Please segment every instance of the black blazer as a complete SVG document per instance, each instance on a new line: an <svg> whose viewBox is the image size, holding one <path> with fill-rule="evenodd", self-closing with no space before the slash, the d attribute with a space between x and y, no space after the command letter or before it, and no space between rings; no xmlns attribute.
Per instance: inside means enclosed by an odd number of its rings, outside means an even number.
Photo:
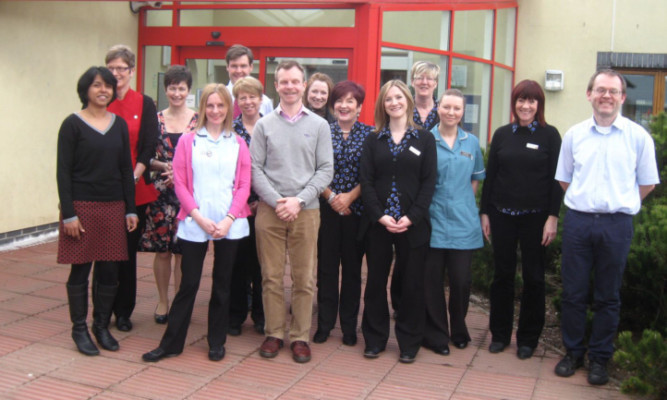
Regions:
<svg viewBox="0 0 667 400"><path fill-rule="evenodd" d="M399 193L400 203L405 215L411 220L412 224L407 232L409 241L413 247L422 245L430 239L430 220L428 211L435 188L437 176L437 157L434 137L430 132L420 129L410 138L406 149L395 157L390 152L386 137L381 137L376 133L368 135L364 143L360 163L360 180L364 210L360 234L361 238L371 225L376 222L384 215L385 204L391 190L392 181L396 181Z"/></svg>

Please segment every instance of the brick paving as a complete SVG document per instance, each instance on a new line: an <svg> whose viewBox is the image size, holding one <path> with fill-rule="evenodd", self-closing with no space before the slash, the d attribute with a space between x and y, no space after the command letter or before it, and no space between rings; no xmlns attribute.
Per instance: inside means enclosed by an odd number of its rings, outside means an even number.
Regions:
<svg viewBox="0 0 667 400"><path fill-rule="evenodd" d="M137 307L132 318L134 329L126 333L112 328L112 333L120 342L119 352L102 351L100 356L88 357L78 353L71 339L65 285L70 266L55 264L56 241L0 253L0 395L0 399L109 399L385 399L540 399L629 399L613 384L601 387L592 387L586 383L586 372L584 368L569 378L559 378L552 373L560 354L540 344L532 359L521 361L515 355L517 345L513 342L502 354L490 354L486 349L490 340L486 311L472 304L467 319L473 340L470 346L462 351L453 347L449 356L440 356L423 348L412 365L398 364L398 347L393 333L385 352L376 361L363 358L363 337L359 331L359 342L354 348L342 345L342 334L338 326L325 344L312 344L313 358L307 365L294 363L287 345L275 359L265 360L257 353L264 337L254 332L249 321L243 326L243 335L236 337L228 336L226 358L216 363L207 360L206 327L206 311L210 293L211 259L207 258L203 281L198 295L185 349L181 355L152 364L141 361L141 354L156 347L165 327L152 321L157 298L152 271L152 254L139 254Z"/></svg>

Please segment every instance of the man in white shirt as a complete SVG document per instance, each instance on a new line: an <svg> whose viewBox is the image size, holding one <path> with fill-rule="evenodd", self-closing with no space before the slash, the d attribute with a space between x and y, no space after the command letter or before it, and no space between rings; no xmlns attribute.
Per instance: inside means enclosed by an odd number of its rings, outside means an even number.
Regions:
<svg viewBox="0 0 667 400"><path fill-rule="evenodd" d="M232 96L232 100L234 105L234 118L238 117L241 112L233 95L233 85L239 79L250 75L253 69L253 53L248 47L238 44L233 44L228 50L225 57L227 66L226 66L230 79L227 88ZM263 94L260 109L261 116L266 115L274 109L273 102L270 98Z"/></svg>
<svg viewBox="0 0 667 400"><path fill-rule="evenodd" d="M564 377L571 376L582 364L587 350L584 341L591 269L594 274L594 287L592 310L594 314L591 336L588 342L589 374L588 383L600 386L608 382L607 363L613 354L613 343L619 322L621 282L633 234L632 216L639 212L642 200L651 192L659 181L653 140L644 128L619 114L626 97L626 82L621 74L612 70L600 70L591 77L587 90L587 97L593 108L593 117L574 126L564 135L555 178L565 190L565 202L568 210L563 222L562 266L561 271L563 286L561 314L561 325L563 342L568 354L555 366L555 374Z"/></svg>

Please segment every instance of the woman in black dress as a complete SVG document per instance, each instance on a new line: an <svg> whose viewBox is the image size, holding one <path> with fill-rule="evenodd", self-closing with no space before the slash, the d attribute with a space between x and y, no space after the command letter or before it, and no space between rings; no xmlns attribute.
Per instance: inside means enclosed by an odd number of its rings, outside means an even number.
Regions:
<svg viewBox="0 0 667 400"><path fill-rule="evenodd" d="M113 351L119 350L118 342L111 336L108 327L112 308L118 285L118 262L127 260L128 256L125 230L131 232L136 229L138 220L134 200L134 185L127 125L121 118L107 111L107 106L116 96L116 80L110 71L103 67L91 67L79 79L77 89L83 108L80 112L72 114L63 121L58 136L57 159L57 180L61 212L58 252L58 263L73 264L66 286L68 296L70 317L72 322L72 337L79 351L87 355L96 355L100 352L91 339L87 327L88 291L88 279L94 261L97 286L93 292L93 333L102 348Z"/></svg>

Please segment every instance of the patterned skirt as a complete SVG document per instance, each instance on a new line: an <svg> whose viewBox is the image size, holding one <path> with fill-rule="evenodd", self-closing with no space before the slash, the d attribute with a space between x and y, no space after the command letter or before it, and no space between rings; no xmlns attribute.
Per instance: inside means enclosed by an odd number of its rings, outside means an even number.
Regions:
<svg viewBox="0 0 667 400"><path fill-rule="evenodd" d="M74 201L73 204L75 212L85 232L82 232L80 238L76 239L64 233L62 217L60 223L57 262L63 264L79 264L97 261L123 261L128 259L125 211L125 203L121 201L108 202L86 201Z"/></svg>
<svg viewBox="0 0 667 400"><path fill-rule="evenodd" d="M140 241L138 250L144 252L170 252L174 254L181 254L181 248L176 236L178 229L178 222L177 215L180 205L173 188L166 188L159 179L154 183L160 192L158 199L154 202L149 204L146 213L146 222L145 229Z"/></svg>

